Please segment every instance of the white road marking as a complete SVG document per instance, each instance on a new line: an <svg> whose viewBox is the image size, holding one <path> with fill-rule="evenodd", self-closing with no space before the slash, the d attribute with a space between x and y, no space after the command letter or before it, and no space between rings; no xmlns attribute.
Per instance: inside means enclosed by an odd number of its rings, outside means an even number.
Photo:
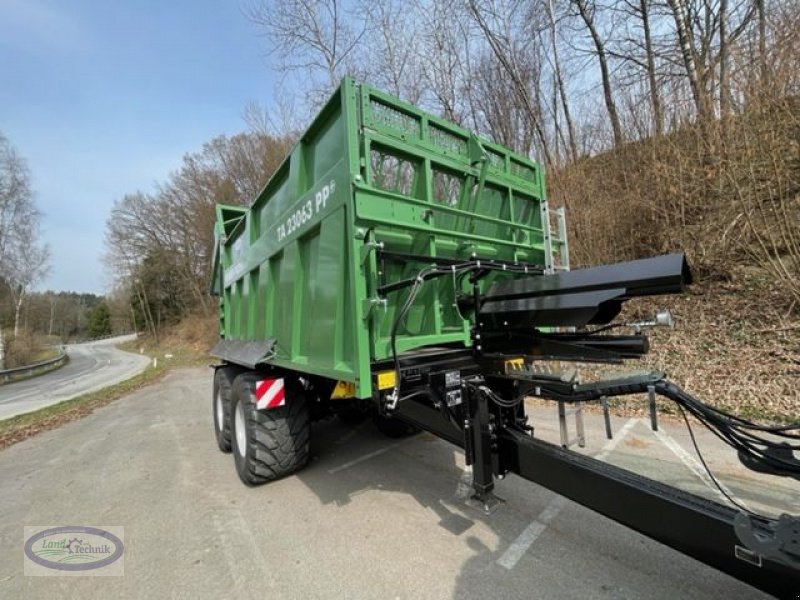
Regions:
<svg viewBox="0 0 800 600"><path fill-rule="evenodd" d="M605 460L616 447L623 438L627 436L631 429L635 426L638 421L636 418L630 418L623 426L615 437L614 437L605 444L601 450L594 458L601 460Z"/></svg>
<svg viewBox="0 0 800 600"><path fill-rule="evenodd" d="M566 504L566 498L556 495L534 521L515 539L497 561L497 563L509 570L514 568L518 562L540 535L545 531L547 524L555 518ZM606 459L619 443L631 430L637 423L639 419L631 418L625 424L614 438L608 441L594 458L601 460Z"/></svg>
<svg viewBox="0 0 800 600"><path fill-rule="evenodd" d="M515 566L529 548L545 530L548 523L556 517L566 503L566 499L562 496L555 496L545 508L537 517L512 543L496 562L510 571Z"/></svg>
<svg viewBox="0 0 800 600"><path fill-rule="evenodd" d="M377 450L334 468L328 470L328 474L334 474L382 454L405 443L405 440L403 440Z"/></svg>
<svg viewBox="0 0 800 600"><path fill-rule="evenodd" d="M681 460L688 469L700 479L712 491L722 500L723 504L729 505L730 501L720 490L720 488L744 508L749 509L746 503L735 497L731 490L723 483L718 478L719 488L715 484L702 464L690 454L676 441L664 431L659 430L652 432L661 442ZM649 426L648 422L642 419L645 424Z"/></svg>

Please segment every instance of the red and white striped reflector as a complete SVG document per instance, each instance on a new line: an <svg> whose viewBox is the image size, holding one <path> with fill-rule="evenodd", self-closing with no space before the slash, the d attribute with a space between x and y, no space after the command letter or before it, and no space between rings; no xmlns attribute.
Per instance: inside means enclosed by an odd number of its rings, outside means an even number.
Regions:
<svg viewBox="0 0 800 600"><path fill-rule="evenodd" d="M256 408L260 410L275 408L285 405L284 382L283 378L262 380L257 382L255 388Z"/></svg>

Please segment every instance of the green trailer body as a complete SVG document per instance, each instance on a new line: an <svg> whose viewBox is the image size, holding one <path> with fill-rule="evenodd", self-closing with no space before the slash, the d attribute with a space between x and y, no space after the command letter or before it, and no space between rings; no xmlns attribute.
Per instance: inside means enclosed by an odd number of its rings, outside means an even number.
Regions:
<svg viewBox="0 0 800 600"><path fill-rule="evenodd" d="M420 428L462 449L473 480L469 503L488 514L502 503L494 494L495 481L511 473L534 482L778 597L796 597L800 572L800 515L763 516L715 502L570 450L572 444L584 445L581 404L595 402L604 407L607 436L612 437L607 398L636 395L647 398L652 428L657 429L657 395L671 401L735 449L745 466L762 473L800 478L800 463L781 439L798 440L800 427L756 424L704 404L655 371L584 381L548 361L616 363L643 356L650 346L643 329L673 321L667 312L634 324L616 321L625 302L638 297L680 293L693 276L682 253L569 271L563 212L548 210L542 169L538 164L368 86L345 79L250 208L217 206L212 292L220 296L220 341L211 353L223 360L215 368L212 402L215 435L220 451L232 453L239 478L247 485L259 485L296 472L311 460L311 423L336 414L346 423L372 416L378 428L393 437ZM524 400L532 396L557 403L560 446L535 437ZM566 415L575 415L577 438L570 439Z"/></svg>
<svg viewBox="0 0 800 600"><path fill-rule="evenodd" d="M355 384L355 397L372 396L372 364L391 357L390 330L408 288L378 294L381 284L414 276L433 259L481 259L542 266L551 270L565 267L568 259L563 218L552 229L542 168L537 163L371 87L346 78L249 208L218 206L212 292L219 295L221 342L214 355L244 365L266 364ZM463 282L444 277L427 283L406 315L395 343L399 353L427 346L471 344L470 321L459 312L455 295L470 292ZM481 279L483 289L512 274L498 272Z"/></svg>

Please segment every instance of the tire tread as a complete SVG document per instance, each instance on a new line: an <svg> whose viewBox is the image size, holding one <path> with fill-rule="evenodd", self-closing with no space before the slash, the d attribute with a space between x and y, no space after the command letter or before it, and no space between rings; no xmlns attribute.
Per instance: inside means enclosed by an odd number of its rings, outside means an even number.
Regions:
<svg viewBox="0 0 800 600"><path fill-rule="evenodd" d="M308 403L297 381L285 376L287 398L284 406L267 410L257 410L253 401L253 392L256 382L264 376L256 372L245 372L238 376L234 383L234 392L238 401L244 401L248 433L248 449L244 460L234 451L238 472L243 481L250 485L258 485L281 478L297 471L307 464L310 454L310 425Z"/></svg>

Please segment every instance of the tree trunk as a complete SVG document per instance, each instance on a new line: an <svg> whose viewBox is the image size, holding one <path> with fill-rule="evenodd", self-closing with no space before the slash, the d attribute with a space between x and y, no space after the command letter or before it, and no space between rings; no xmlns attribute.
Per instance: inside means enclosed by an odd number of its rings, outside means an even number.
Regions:
<svg viewBox="0 0 800 600"><path fill-rule="evenodd" d="M135 314L135 308L132 302L130 306L131 310L132 321L131 321L134 333L138 333L138 331Z"/></svg>
<svg viewBox="0 0 800 600"><path fill-rule="evenodd" d="M157 344L158 337L155 325L144 288L142 285L140 289L136 289L136 294L140 304L145 320L145 325L149 330Z"/></svg>
<svg viewBox="0 0 800 600"><path fill-rule="evenodd" d="M469 6L470 10L494 54L512 81L517 97L524 107L533 126L540 143L546 166L554 164L547 137L541 122L541 100L537 95L535 111L524 82L512 61L512 57L507 55L494 33L484 19L479 8L473 0L469 0ZM538 86L534 86L534 93L538 94Z"/></svg>
<svg viewBox="0 0 800 600"><path fill-rule="evenodd" d="M50 305L50 315L48 331L48 336L52 336L53 334L55 307L55 301L53 298Z"/></svg>
<svg viewBox="0 0 800 600"><path fill-rule="evenodd" d="M696 52L692 39L691 27L689 23L684 0L667 0L675 22L682 59L699 119L703 122L707 121L710 113L705 90L702 86L696 59Z"/></svg>
<svg viewBox="0 0 800 600"><path fill-rule="evenodd" d="M720 0L719 7L719 107L723 130L725 126L725 119L728 115L729 111L728 66L728 43L727 20L727 0Z"/></svg>
<svg viewBox="0 0 800 600"><path fill-rule="evenodd" d="M648 75L648 80L650 91L651 105L653 112L653 117L654 129L656 136L660 136L663 132L664 127L662 110L658 87L656 79L655 60L655 55L653 47L648 4L649 0L640 0L640 7L643 30L645 42L646 60Z"/></svg>
<svg viewBox="0 0 800 600"><path fill-rule="evenodd" d="M21 288L15 304L14 332L15 340L19 334L19 326L20 320L21 310L25 295L25 289Z"/></svg>
<svg viewBox="0 0 800 600"><path fill-rule="evenodd" d="M560 114L557 84L553 77L552 98L553 123L555 144L554 149L554 157L557 165L562 164L560 148L563 146L568 157L569 151L560 126L559 118ZM559 140L561 140L561 144L559 144Z"/></svg>
<svg viewBox="0 0 800 600"><path fill-rule="evenodd" d="M552 47L555 75L555 81L557 86L567 128L568 140L571 160L575 160L578 156L575 131L561 70L560 61L558 50L556 25L553 4L553 0L548 0L545 2L550 24Z"/></svg>
<svg viewBox="0 0 800 600"><path fill-rule="evenodd" d="M590 33L594 44L600 67L604 99L608 112L614 138L615 147L621 145L624 141L622 130L613 96L607 55L603 41L596 27L593 15L590 12L584 0L573 0L582 18Z"/></svg>
<svg viewBox="0 0 800 600"><path fill-rule="evenodd" d="M766 40L766 21L765 0L756 0L756 4L758 19L758 61L760 66L761 84L762 89L769 88L769 66L767 61Z"/></svg>

